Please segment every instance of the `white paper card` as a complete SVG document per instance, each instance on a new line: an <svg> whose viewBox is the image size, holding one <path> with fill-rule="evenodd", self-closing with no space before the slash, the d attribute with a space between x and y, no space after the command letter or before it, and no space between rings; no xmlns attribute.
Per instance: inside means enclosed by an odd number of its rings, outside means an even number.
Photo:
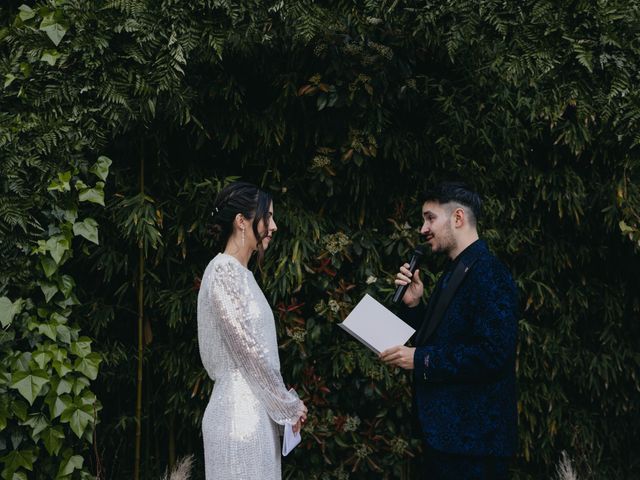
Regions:
<svg viewBox="0 0 640 480"><path fill-rule="evenodd" d="M365 295L343 322L337 324L377 354L391 347L405 344L416 331L368 294Z"/></svg>
<svg viewBox="0 0 640 480"><path fill-rule="evenodd" d="M301 436L300 432L294 433L291 425L285 423L284 430L284 434L282 448L282 455L285 456L289 454L301 441Z"/></svg>

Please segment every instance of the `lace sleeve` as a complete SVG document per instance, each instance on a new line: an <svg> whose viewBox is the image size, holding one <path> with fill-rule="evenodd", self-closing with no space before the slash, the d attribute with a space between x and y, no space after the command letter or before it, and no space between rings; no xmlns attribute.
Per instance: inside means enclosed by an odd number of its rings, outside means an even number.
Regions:
<svg viewBox="0 0 640 480"><path fill-rule="evenodd" d="M266 408L270 417L278 424L295 424L302 412L302 402L294 392L286 390L280 371L271 364L267 357L267 347L260 340L261 335L252 325L252 316L259 315L251 305L252 292L247 283L247 276L240 266L230 262L217 265L210 286L210 291L213 308L219 313L220 327L223 341L227 348L234 363L241 372L255 394Z"/></svg>

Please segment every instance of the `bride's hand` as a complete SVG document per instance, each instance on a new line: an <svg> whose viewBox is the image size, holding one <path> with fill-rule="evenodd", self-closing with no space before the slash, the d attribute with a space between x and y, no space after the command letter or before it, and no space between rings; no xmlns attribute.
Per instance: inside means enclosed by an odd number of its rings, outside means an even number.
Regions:
<svg viewBox="0 0 640 480"><path fill-rule="evenodd" d="M307 407L302 402L302 410L299 417L297 421L294 425L292 429L294 433L296 433L301 430L302 426L306 420L308 411Z"/></svg>

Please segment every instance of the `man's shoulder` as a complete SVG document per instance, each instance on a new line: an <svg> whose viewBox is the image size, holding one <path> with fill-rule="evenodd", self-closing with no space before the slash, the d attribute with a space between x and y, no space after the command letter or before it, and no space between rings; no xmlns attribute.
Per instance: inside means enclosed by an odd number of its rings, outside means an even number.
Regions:
<svg viewBox="0 0 640 480"><path fill-rule="evenodd" d="M473 276L480 277L494 281L499 279L513 283L513 278L510 270L504 262L493 253L487 249L486 249L479 252L472 267Z"/></svg>

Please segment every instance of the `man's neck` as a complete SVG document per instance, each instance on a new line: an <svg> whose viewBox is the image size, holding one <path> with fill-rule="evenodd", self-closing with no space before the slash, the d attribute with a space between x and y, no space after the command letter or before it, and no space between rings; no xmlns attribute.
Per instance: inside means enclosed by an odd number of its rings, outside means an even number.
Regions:
<svg viewBox="0 0 640 480"><path fill-rule="evenodd" d="M455 260L461 252L462 252L473 243L479 239L477 232L473 232L468 235L466 235L457 242L456 248L449 252L449 256L451 260Z"/></svg>

